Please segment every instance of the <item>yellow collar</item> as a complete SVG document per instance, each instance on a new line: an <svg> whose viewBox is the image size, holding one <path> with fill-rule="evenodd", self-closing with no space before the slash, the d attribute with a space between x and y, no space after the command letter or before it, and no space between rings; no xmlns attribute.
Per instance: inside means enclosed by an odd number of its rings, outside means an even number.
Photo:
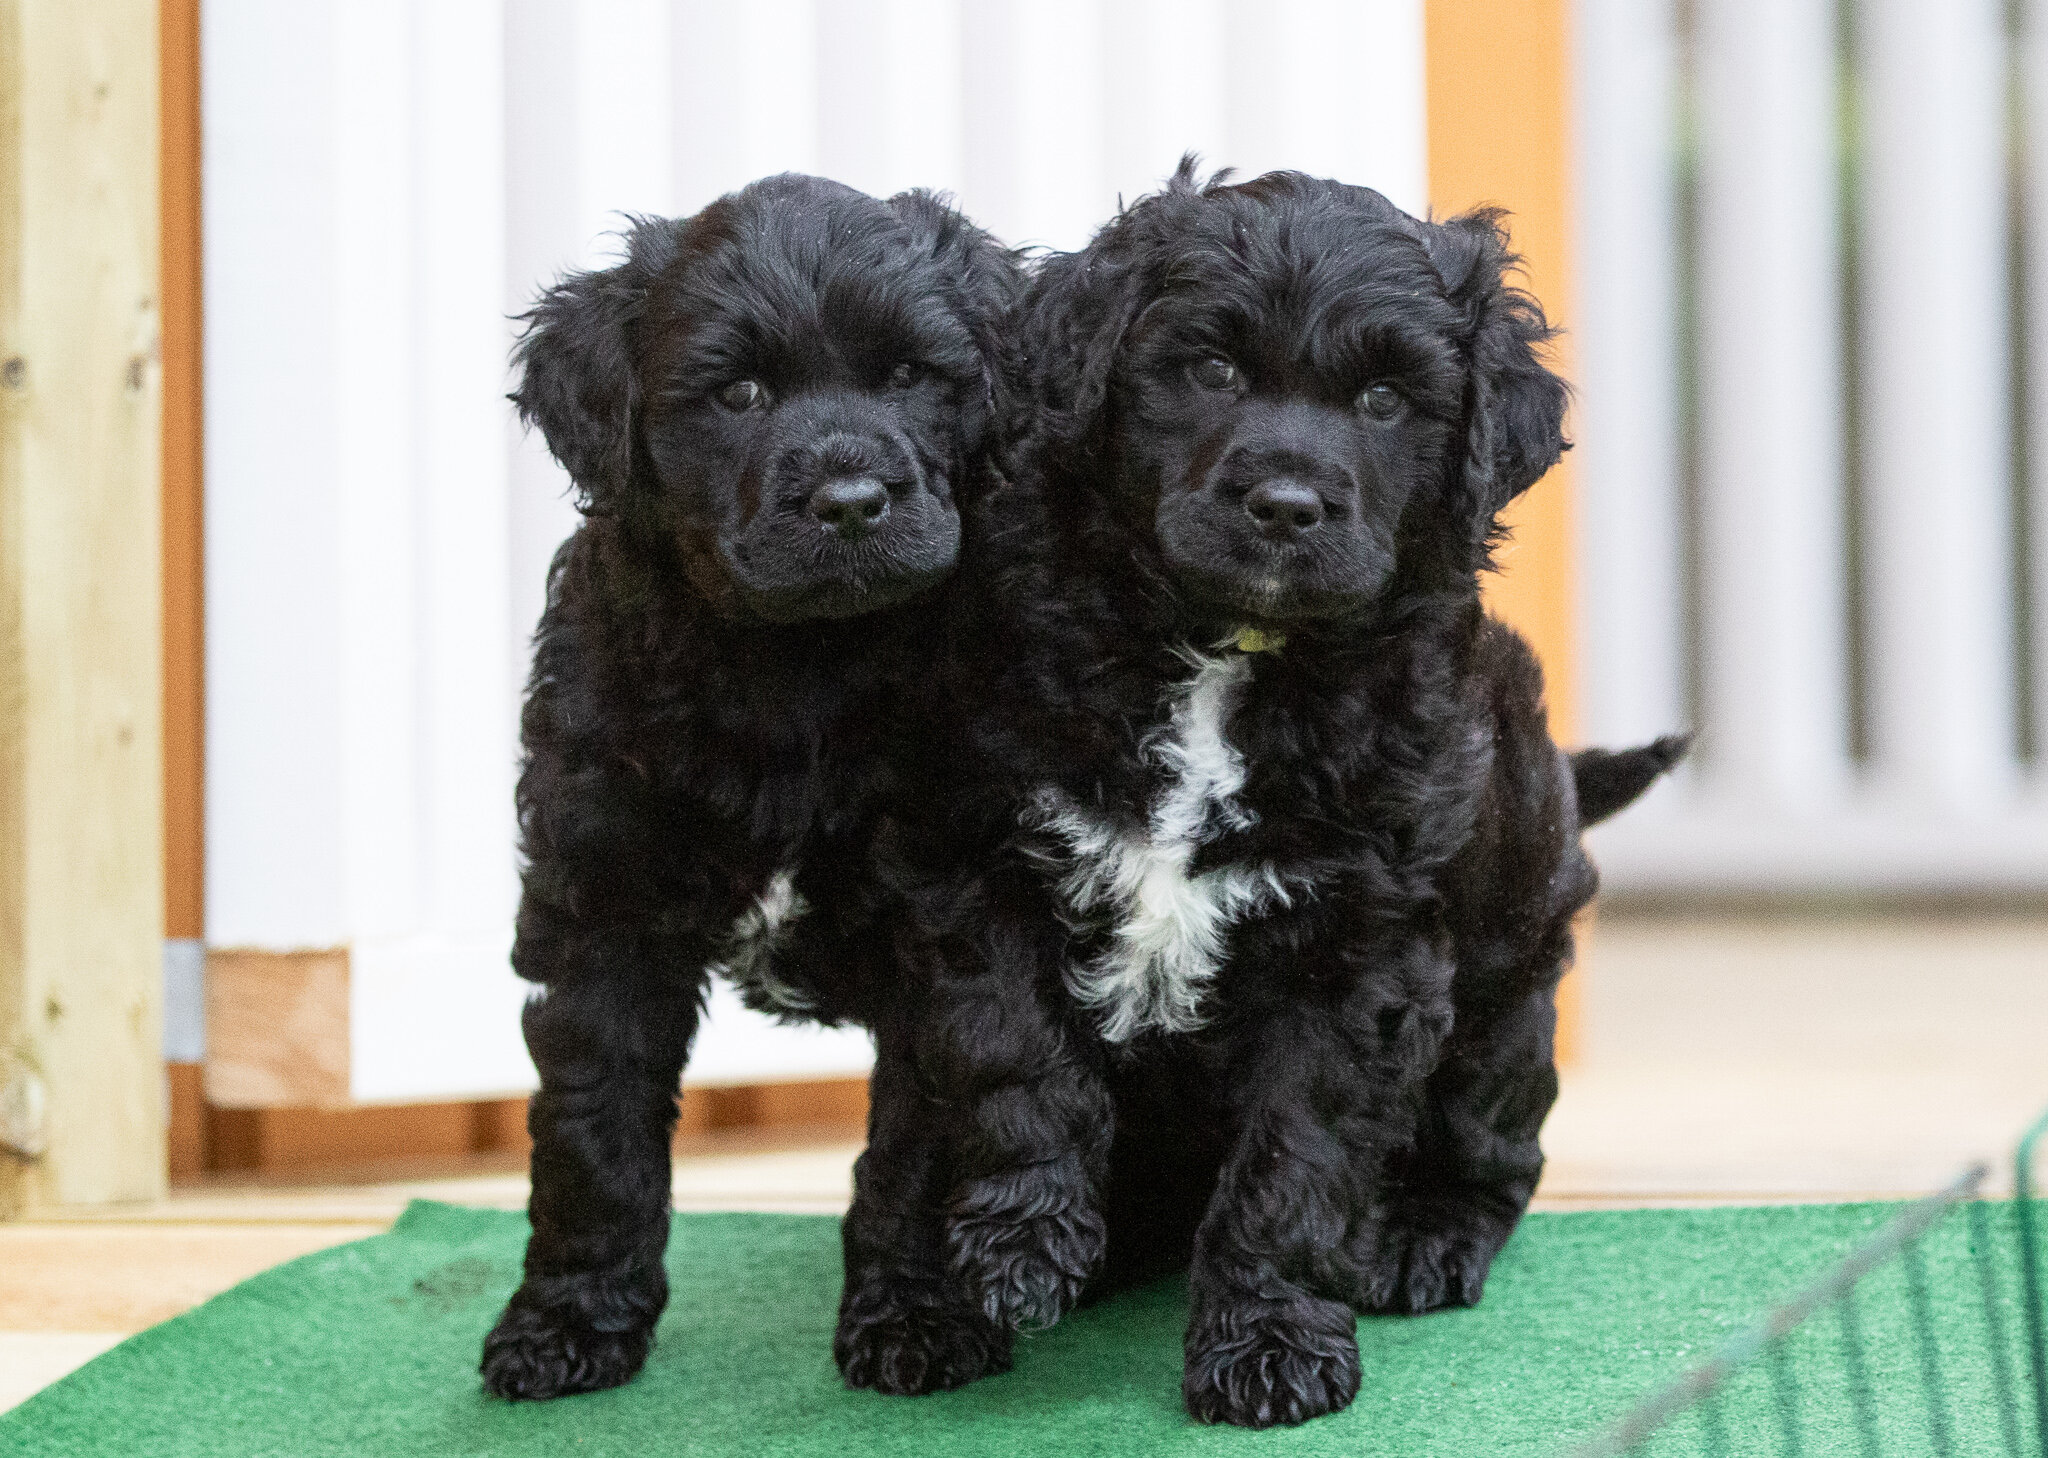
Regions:
<svg viewBox="0 0 2048 1458"><path fill-rule="evenodd" d="M1239 630L1232 640L1232 645L1243 653L1269 653L1278 654L1286 644L1286 634L1267 631L1252 627L1246 627Z"/></svg>

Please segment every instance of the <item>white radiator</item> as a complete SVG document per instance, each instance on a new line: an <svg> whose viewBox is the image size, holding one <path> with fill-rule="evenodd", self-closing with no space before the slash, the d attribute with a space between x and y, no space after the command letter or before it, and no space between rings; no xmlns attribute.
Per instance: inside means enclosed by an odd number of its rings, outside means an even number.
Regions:
<svg viewBox="0 0 2048 1458"><path fill-rule="evenodd" d="M1579 284L1573 329L1580 372L1583 738L1617 744L1688 724L1701 732L1692 766L1594 839L1609 888L1641 892L2038 892L2048 889L2048 429L2048 14L2035 2L2008 36L2002 0L1855 0L1840 28L1836 0L1693 0L1682 28L1676 6L1644 0L1578 0ZM2026 218L2016 259L2011 208Z"/></svg>

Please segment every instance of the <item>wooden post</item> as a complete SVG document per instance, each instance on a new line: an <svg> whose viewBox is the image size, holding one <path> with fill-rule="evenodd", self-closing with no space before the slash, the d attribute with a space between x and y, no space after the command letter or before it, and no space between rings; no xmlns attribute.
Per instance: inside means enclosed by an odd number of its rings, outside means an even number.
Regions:
<svg viewBox="0 0 2048 1458"><path fill-rule="evenodd" d="M1541 300L1554 324L1571 324L1570 227L1569 7L1565 0L1426 0L1427 119L1431 207L1439 218L1485 203L1509 208L1513 245L1524 259L1525 285ZM1488 608L1529 639L1544 667L1552 734L1569 745L1578 733L1574 613L1573 476L1569 455L1507 513L1512 536L1500 555L1501 573L1487 584ZM1578 979L1568 979L1560 996L1560 1055L1568 1058L1576 1040ZM1571 378L1571 352L1568 332L1555 352L1556 365Z"/></svg>
<svg viewBox="0 0 2048 1458"><path fill-rule="evenodd" d="M1431 206L1439 218L1486 203L1509 208L1513 244L1524 260L1525 284L1542 302L1554 323L1570 324L1569 224L1568 7L1564 0L1429 0L1426 10L1427 115ZM1512 539L1500 555L1503 571L1489 583L1489 608L1528 637L1544 664L1553 734L1568 742L1577 731L1573 612L1572 473L1570 456L1509 510ZM1569 333L1558 342L1556 363L1570 377Z"/></svg>
<svg viewBox="0 0 2048 1458"><path fill-rule="evenodd" d="M166 937L196 941L204 936L203 834L204 688L203 657L202 371L198 0L161 0L161 279L163 356L162 487Z"/></svg>
<svg viewBox="0 0 2048 1458"><path fill-rule="evenodd" d="M199 0L160 0L160 102L161 274L163 357L162 487L165 938L196 958L204 935L204 798L203 358L202 345ZM203 1065L189 1041L167 1036L167 1078L169 1166L172 1179L199 1174L206 1166L206 1120L201 1086Z"/></svg>
<svg viewBox="0 0 2048 1458"><path fill-rule="evenodd" d="M159 969L163 928L160 645L157 13L153 0L0 0L0 1142L0 1213L155 1197L165 1188Z"/></svg>

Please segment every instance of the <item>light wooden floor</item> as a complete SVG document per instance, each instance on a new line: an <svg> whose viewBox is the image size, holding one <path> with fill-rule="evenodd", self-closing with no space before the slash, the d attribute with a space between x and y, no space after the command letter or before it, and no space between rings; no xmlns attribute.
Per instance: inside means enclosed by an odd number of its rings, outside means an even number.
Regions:
<svg viewBox="0 0 2048 1458"><path fill-rule="evenodd" d="M1583 1042L1544 1137L1549 1158L1539 1208L1905 1196L1935 1188L1970 1158L2001 1156L2048 1095L2048 916L1943 921L1605 920L1583 969ZM284 1259L379 1231L414 1197L518 1209L526 1197L522 1171L485 1165L370 1169L320 1185L225 1184L181 1189L159 1205L0 1227L0 1410L132 1333ZM706 1140L676 1166L677 1208L843 1211L857 1144L815 1141L774 1143Z"/></svg>

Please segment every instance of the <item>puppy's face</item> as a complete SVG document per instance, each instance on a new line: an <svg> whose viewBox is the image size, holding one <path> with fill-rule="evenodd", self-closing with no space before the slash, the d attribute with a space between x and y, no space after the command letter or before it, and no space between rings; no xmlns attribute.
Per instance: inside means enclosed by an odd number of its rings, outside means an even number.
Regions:
<svg viewBox="0 0 2048 1458"><path fill-rule="evenodd" d="M1495 512L1561 449L1562 387L1529 352L1543 331L1540 315L1501 316L1503 249L1490 218L1436 228L1403 215L1373 192L1281 174L1238 187L1196 188L1184 173L1167 192L1138 204L1074 261L1047 270L1053 305L1084 315L1083 359L1066 372L1082 383L1073 415L1125 528L1147 534L1182 594L1206 616L1271 625L1353 615L1372 607L1418 550L1478 561ZM1533 391L1527 409L1504 409L1503 389ZM1100 373L1099 397L1086 399L1089 368Z"/></svg>
<svg viewBox="0 0 2048 1458"><path fill-rule="evenodd" d="M1149 508L1162 558L1192 597L1255 620L1278 622L1341 614L1378 595L1394 568L1400 523L1412 497L1435 478L1461 418L1463 371L1456 343L1457 317L1414 239L1363 219L1331 217L1322 228L1242 230L1238 246L1220 216L1167 263L1168 288L1140 315L1128 338L1120 437L1123 486Z"/></svg>
<svg viewBox="0 0 2048 1458"><path fill-rule="evenodd" d="M996 334L1015 284L1012 262L990 240L931 198L914 194L886 203L816 178L780 177L755 184L682 223L643 222L622 268L569 281L543 301L524 352L527 375L519 399L576 477L590 511L624 516L635 539L670 548L699 593L734 614L779 623L850 617L908 600L944 578L956 560L960 531L955 489L985 446ZM623 368L602 415L619 434L594 454L581 448L591 377ZM619 332L613 359L587 349L563 351L594 311ZM550 312L572 314L573 327L560 326Z"/></svg>

